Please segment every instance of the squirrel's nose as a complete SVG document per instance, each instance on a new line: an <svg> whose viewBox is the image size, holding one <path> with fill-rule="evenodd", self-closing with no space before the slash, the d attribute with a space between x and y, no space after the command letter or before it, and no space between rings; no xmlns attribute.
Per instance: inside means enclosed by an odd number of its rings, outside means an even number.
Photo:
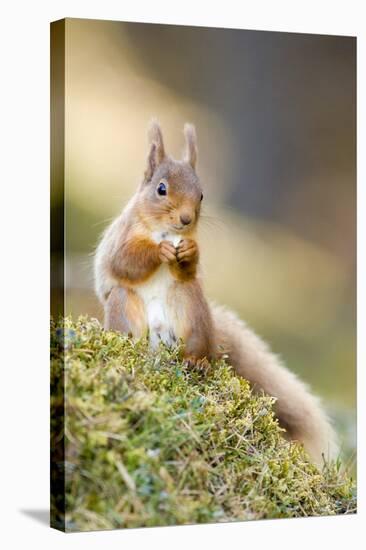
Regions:
<svg viewBox="0 0 366 550"><path fill-rule="evenodd" d="M192 219L190 215L186 214L182 214L181 216L180 214L180 219L182 224L185 225L189 225L191 223Z"/></svg>

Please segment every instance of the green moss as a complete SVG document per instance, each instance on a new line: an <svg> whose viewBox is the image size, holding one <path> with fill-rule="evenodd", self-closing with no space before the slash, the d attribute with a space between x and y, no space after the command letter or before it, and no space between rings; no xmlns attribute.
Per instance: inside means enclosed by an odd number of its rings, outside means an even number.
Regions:
<svg viewBox="0 0 366 550"><path fill-rule="evenodd" d="M62 375L65 375L66 530L70 531L212 522L352 513L356 507L354 482L341 470L340 463L325 464L321 473L311 464L301 446L285 440L272 411L273 399L264 395L253 395L246 380L236 377L231 367L221 360L205 369L189 368L182 362L180 348L172 351L162 347L156 355L149 351L145 339L137 342L119 334L102 330L97 321L82 317L75 323L68 319L58 326L52 326L52 403L56 409L62 393ZM55 440L63 434L53 433ZM61 512L53 509L54 516Z"/></svg>

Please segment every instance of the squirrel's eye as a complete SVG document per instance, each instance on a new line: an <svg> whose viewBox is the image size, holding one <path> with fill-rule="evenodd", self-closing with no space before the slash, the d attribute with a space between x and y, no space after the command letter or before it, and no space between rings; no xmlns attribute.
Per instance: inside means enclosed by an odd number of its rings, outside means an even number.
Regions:
<svg viewBox="0 0 366 550"><path fill-rule="evenodd" d="M165 183L161 182L160 182L157 188L157 191L159 195L163 196L167 194L167 191Z"/></svg>
<svg viewBox="0 0 366 550"><path fill-rule="evenodd" d="M204 200L203 199L203 193L201 193L200 201Z"/></svg>

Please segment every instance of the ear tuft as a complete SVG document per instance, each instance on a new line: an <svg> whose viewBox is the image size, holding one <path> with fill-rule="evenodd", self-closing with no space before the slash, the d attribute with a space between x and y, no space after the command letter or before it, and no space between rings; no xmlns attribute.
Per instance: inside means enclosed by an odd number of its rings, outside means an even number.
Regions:
<svg viewBox="0 0 366 550"><path fill-rule="evenodd" d="M148 158L147 168L145 172L145 176L148 181L151 179L156 169L164 159L165 153L162 133L161 128L157 120L153 119L149 125L148 134L148 140L150 147L149 151Z"/></svg>
<svg viewBox="0 0 366 550"><path fill-rule="evenodd" d="M194 170L197 163L198 150L197 145L197 139L195 127L193 124L187 123L184 126L184 132L186 143L186 147L184 159L187 162L191 165Z"/></svg>

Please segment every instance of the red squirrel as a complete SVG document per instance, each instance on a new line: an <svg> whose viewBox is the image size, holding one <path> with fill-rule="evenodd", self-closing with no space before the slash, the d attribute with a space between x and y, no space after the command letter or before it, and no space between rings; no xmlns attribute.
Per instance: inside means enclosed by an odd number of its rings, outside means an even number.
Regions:
<svg viewBox="0 0 366 550"><path fill-rule="evenodd" d="M161 129L157 121L152 121L149 131L149 149L144 179L122 212L105 231L95 254L95 290L104 308L104 328L139 337L148 334L151 347L156 348L161 341L170 347L183 340L185 360L190 364L205 363L210 360L225 357L239 375L247 379L255 391L262 391L276 398L275 412L287 438L302 442L314 462L321 464L323 459L332 457L336 451L335 435L320 404L301 381L281 363L264 342L233 313L222 307L207 303L200 278L197 230L203 196L202 186L196 170L197 160L197 140L194 125L184 125L185 151L183 160L175 160L166 154Z"/></svg>

